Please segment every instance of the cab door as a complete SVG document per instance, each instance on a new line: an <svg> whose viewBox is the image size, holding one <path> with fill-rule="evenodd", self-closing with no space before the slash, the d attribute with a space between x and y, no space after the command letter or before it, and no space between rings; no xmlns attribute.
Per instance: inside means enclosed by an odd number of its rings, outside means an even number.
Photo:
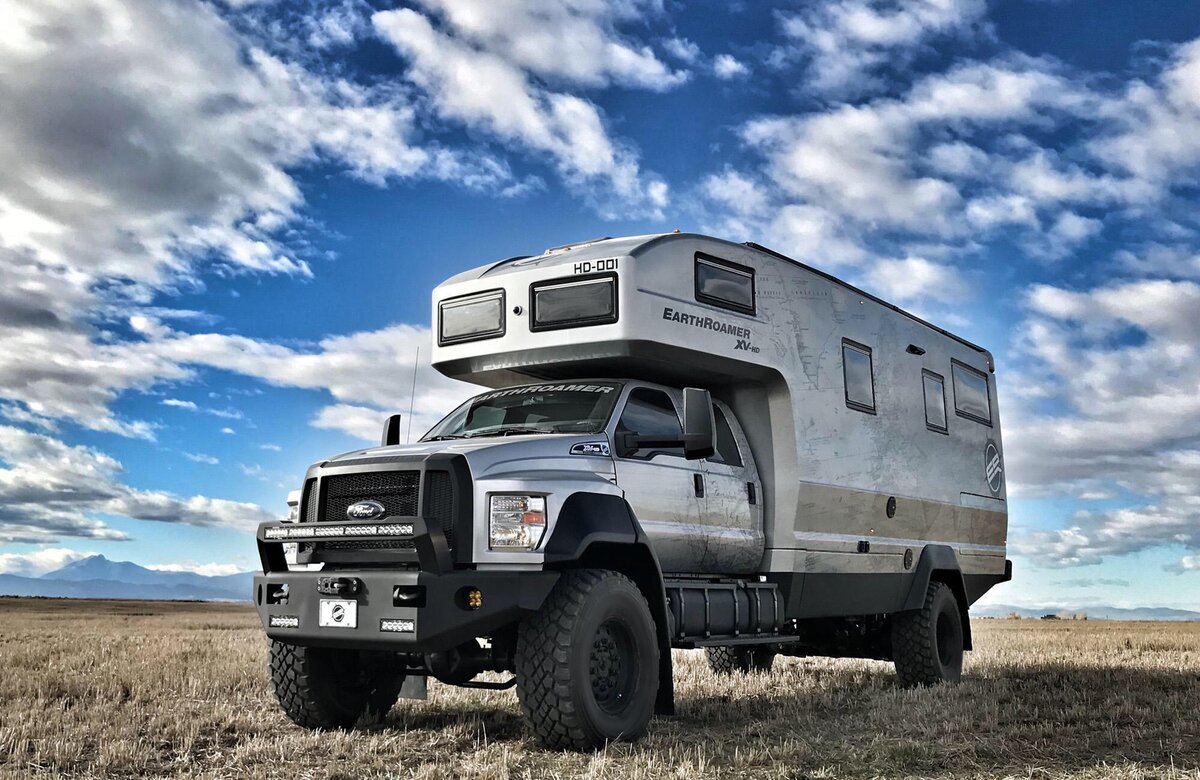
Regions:
<svg viewBox="0 0 1200 780"><path fill-rule="evenodd" d="M664 572L697 572L711 570L719 563L714 552L709 552L706 537L701 527L703 476L701 461L687 461L681 448L640 449L624 457L614 452L614 458L617 481L647 536ZM616 426L617 434L630 432L657 439L682 439L682 428L674 399L663 390L647 387L634 387L628 394Z"/></svg>
<svg viewBox="0 0 1200 780"><path fill-rule="evenodd" d="M714 402L715 453L704 461L704 503L702 509L703 523L716 548L722 571L733 573L749 573L758 569L766 546L762 518L761 487L746 440L731 411L722 402Z"/></svg>

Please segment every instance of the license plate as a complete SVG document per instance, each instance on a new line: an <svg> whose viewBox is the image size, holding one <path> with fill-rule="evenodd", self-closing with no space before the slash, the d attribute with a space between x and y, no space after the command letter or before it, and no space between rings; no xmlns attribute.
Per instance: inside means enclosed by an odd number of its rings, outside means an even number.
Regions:
<svg viewBox="0 0 1200 780"><path fill-rule="evenodd" d="M319 626L323 627L346 628L357 628L357 602L353 600L327 599L321 599L319 606Z"/></svg>

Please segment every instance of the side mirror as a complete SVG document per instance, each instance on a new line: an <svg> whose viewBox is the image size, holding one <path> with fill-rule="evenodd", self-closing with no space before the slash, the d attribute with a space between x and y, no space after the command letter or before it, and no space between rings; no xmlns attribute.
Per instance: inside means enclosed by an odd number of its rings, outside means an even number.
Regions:
<svg viewBox="0 0 1200 780"><path fill-rule="evenodd" d="M633 432L619 432L615 435L614 442L614 453L617 457L626 458L630 457L636 453L639 448L639 438L637 434Z"/></svg>
<svg viewBox="0 0 1200 780"><path fill-rule="evenodd" d="M710 392L699 388L684 388L683 419L685 457L689 460L694 460L709 457L715 453L715 422Z"/></svg>
<svg viewBox="0 0 1200 780"><path fill-rule="evenodd" d="M393 414L386 418L381 439L381 446L387 446L398 445L400 442L400 430L401 414Z"/></svg>

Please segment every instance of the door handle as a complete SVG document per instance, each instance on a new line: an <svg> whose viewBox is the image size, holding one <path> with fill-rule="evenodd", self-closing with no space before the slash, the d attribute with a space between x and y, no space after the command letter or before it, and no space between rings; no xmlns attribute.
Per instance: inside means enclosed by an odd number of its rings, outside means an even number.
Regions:
<svg viewBox="0 0 1200 780"><path fill-rule="evenodd" d="M705 488L703 475L699 473L694 473L693 477L695 496L702 498L705 496Z"/></svg>

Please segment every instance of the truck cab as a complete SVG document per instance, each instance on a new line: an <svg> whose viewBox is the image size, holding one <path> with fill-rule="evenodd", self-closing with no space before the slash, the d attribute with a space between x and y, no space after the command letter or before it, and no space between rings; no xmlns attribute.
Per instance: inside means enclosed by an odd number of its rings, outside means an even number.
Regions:
<svg viewBox="0 0 1200 780"><path fill-rule="evenodd" d="M955 681L971 641L966 606L1012 570L1004 557L1006 502L991 356L986 351L816 271L762 248L682 233L586 242L486 265L453 277L433 291L434 366L447 375L485 386L416 441L401 444L396 416L384 422L380 445L323 460L308 468L289 523L264 523L257 535L263 574L255 578L255 599L270 641L272 675L283 710L300 726L332 729L383 716L400 695L421 699L428 677L463 687L514 687L537 739L548 747L586 749L644 734L651 714L673 712L671 649L705 648L715 673L767 671L778 654L868 657L893 660L905 685ZM505 682L478 679L483 672L512 673Z"/></svg>

